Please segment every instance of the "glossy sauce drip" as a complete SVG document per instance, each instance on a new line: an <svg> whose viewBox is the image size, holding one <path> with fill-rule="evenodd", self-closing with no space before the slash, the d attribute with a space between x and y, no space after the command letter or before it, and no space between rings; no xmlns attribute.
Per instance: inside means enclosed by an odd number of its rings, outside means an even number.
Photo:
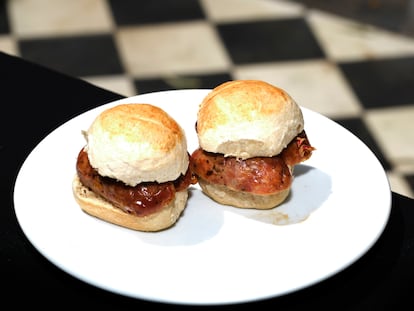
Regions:
<svg viewBox="0 0 414 311"><path fill-rule="evenodd" d="M117 207L128 213L140 216L144 216L158 211L171 202L175 196L175 192L187 188L189 184L196 182L189 169L185 176L180 176L177 180L163 183L147 182L139 184L133 187L125 185L124 183L108 177L101 177L96 170L91 166L86 152L82 149L79 153L76 165L77 173L83 185L89 188L94 192L110 202Z"/></svg>

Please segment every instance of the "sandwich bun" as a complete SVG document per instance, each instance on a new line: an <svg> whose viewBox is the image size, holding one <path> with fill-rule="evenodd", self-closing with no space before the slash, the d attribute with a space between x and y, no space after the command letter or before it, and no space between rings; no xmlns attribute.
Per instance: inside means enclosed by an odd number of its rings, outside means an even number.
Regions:
<svg viewBox="0 0 414 311"><path fill-rule="evenodd" d="M304 129L304 121L301 109L293 99L283 90L263 81L255 80L237 80L223 83L214 89L205 97L200 106L197 118L197 130L200 147L207 151L245 159L257 156L269 157L279 154L295 136Z"/></svg>
<svg viewBox="0 0 414 311"><path fill-rule="evenodd" d="M159 231L172 226L178 219L184 210L187 202L189 184L194 183L189 165L190 160L184 131L175 120L162 109L151 104L137 103L119 104L103 111L96 117L88 129L83 132L87 144L79 152L76 165L77 172L72 180L72 191L76 201L83 211L90 215L114 224L135 230L144 231Z"/></svg>
<svg viewBox="0 0 414 311"><path fill-rule="evenodd" d="M275 207L279 205L286 200L290 192L290 187L276 192L275 193L263 195L229 189L227 186L212 183L199 177L198 183L203 192L216 202L221 204L226 205L234 206L239 208L270 209Z"/></svg>
<svg viewBox="0 0 414 311"><path fill-rule="evenodd" d="M192 159L193 170L197 177L198 182L203 192L218 203L243 208L266 209L274 208L286 200L289 195L293 179L293 166L309 158L313 149L308 142L304 127L304 118L300 107L286 91L261 80L235 80L223 83L212 90L202 101L198 110L196 126L199 148L193 152Z"/></svg>
<svg viewBox="0 0 414 311"><path fill-rule="evenodd" d="M73 178L72 187L73 193L76 201L83 211L92 216L110 223L130 229L134 230L151 232L160 231L168 228L175 224L185 209L188 197L188 190L183 190L175 193L175 197L168 205L163 207L160 211L139 217L125 212L112 204L83 185L80 181L77 175Z"/></svg>
<svg viewBox="0 0 414 311"><path fill-rule="evenodd" d="M105 176L119 180L128 185L133 186L146 181L164 182L174 180L181 174L186 174L189 162L186 139L182 128L167 113L158 107L147 104L122 104L104 111L95 119L85 134L87 142L86 150L91 164L98 171L101 176Z"/></svg>

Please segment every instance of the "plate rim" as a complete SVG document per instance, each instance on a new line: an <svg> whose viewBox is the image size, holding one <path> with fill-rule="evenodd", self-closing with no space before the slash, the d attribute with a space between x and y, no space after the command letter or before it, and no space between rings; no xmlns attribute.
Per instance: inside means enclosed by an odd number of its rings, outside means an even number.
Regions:
<svg viewBox="0 0 414 311"><path fill-rule="evenodd" d="M145 297L132 293L118 292L113 289L98 283L94 284L93 281L84 279L81 275L77 275L61 266L60 262L56 262L46 254L40 245L30 237L25 227L21 222L21 215L18 208L16 210L16 190L20 185L21 172L25 169L27 161L31 158L32 154L37 151L39 146L47 141L48 137L64 126L68 126L73 119L76 119L88 113L91 114L111 106L153 96L159 96L171 94L178 94L183 92L189 94L190 92L204 94L211 89L186 89L184 90L170 90L141 94L112 101L96 107L84 112L65 122L52 131L41 140L38 145L34 147L24 161L16 176L15 183L13 190L13 196L14 208L18 222L24 233L32 245L52 263L62 270L91 285L122 295L131 296L129 297L159 302L164 302L178 304L207 305L216 304L231 303L248 302L253 300L253 298L245 299L234 299L227 302L225 301L221 302L215 301L211 302L205 301L174 301L170 299L164 300ZM389 191L386 196L388 209L383 225L372 239L371 244L367 245L367 249L356 257L346 265L341 267L341 270L351 265L361 257L374 245L381 235L384 230L389 218L391 210L391 190L384 171L382 171L387 182ZM356 139L365 146L368 152L377 160L379 165L383 169L378 159L372 151L354 134L339 124L325 116L317 112L301 106L303 110L315 116L324 118L326 121L331 122L353 136L353 139ZM326 274L323 278L288 291L275 294L277 295L259 297L258 299L274 298L284 294L290 293L315 284L340 272L337 271L330 274Z"/></svg>

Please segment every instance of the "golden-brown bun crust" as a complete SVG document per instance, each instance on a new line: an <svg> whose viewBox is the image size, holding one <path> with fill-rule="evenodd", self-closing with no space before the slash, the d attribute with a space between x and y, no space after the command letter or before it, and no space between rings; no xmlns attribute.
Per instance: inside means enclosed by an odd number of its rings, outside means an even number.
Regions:
<svg viewBox="0 0 414 311"><path fill-rule="evenodd" d="M286 200L290 192L290 187L279 192L267 195L260 195L244 192L232 190L227 187L223 185L213 184L205 180L200 178L198 182L201 188L204 193L215 201L221 204L228 205L240 208L263 209L270 209L275 207L279 205Z"/></svg>
<svg viewBox="0 0 414 311"><path fill-rule="evenodd" d="M129 214L115 207L107 201L103 199L82 185L77 175L73 178L72 187L72 191L77 202L83 211L102 220L127 228L140 231L154 232L163 230L169 228L177 222L186 205L188 197L188 189L176 193L175 198L170 204L158 212L146 216L140 217Z"/></svg>
<svg viewBox="0 0 414 311"><path fill-rule="evenodd" d="M187 171L189 160L185 133L175 120L160 108L149 104L135 104L121 104L103 111L93 122L85 134L87 142L86 149L91 166L96 169L101 176L106 176L123 182L128 185L133 186L146 181L151 182L155 181L160 183L174 180Z"/></svg>
<svg viewBox="0 0 414 311"><path fill-rule="evenodd" d="M304 122L301 109L291 97L283 90L261 80L237 80L224 83L213 89L204 99L200 105L197 117L197 131L200 147L206 151L223 154L227 156L234 156L244 159L263 156L268 157L279 154L285 146L304 129Z"/></svg>

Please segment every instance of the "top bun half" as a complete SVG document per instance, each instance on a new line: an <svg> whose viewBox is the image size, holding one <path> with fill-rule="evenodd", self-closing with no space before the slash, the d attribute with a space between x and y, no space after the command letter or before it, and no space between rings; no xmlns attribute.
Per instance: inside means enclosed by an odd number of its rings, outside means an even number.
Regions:
<svg viewBox="0 0 414 311"><path fill-rule="evenodd" d="M87 143L85 147L91 166L96 169L101 176L105 176L119 180L130 186L134 186L142 182L150 182L154 181L160 183L174 180L187 171L189 162L185 133L172 117L163 110L150 104L121 104L108 109L97 116L85 134Z"/></svg>
<svg viewBox="0 0 414 311"><path fill-rule="evenodd" d="M234 156L244 159L255 157L268 157L278 155L304 128L304 121L301 109L293 99L283 90L263 81L255 80L236 80L223 83L215 88L205 97L200 105L197 117L197 131L200 147L204 150L216 153L221 153L227 156Z"/></svg>

